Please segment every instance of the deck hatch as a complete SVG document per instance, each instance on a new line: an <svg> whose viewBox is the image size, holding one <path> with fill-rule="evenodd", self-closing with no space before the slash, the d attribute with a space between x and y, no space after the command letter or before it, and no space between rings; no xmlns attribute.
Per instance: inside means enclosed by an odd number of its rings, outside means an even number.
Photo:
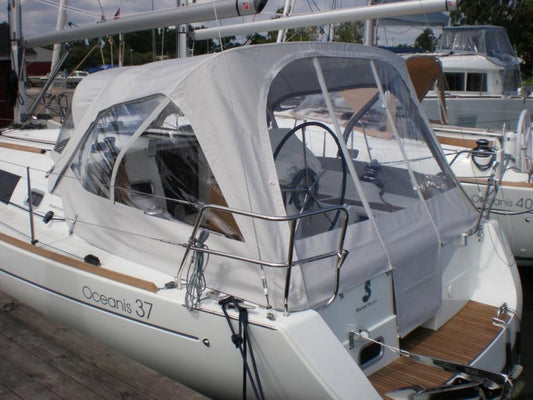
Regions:
<svg viewBox="0 0 533 400"><path fill-rule="evenodd" d="M13 174L3 170L0 170L0 201L5 203L9 203L11 197L19 181L20 176Z"/></svg>

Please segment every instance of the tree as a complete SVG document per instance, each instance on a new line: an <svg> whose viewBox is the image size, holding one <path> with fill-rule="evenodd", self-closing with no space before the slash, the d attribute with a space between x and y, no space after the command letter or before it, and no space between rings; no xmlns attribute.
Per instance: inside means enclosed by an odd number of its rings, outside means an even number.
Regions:
<svg viewBox="0 0 533 400"><path fill-rule="evenodd" d="M514 46L518 56L524 61L521 67L522 76L525 81L533 75L533 31L532 27L533 15L533 0L528 0L523 2L514 19L514 24L508 28L508 32L511 42Z"/></svg>
<svg viewBox="0 0 533 400"><path fill-rule="evenodd" d="M455 11L450 13L451 20L453 24L462 24L475 25L490 24L504 27L508 34L509 38L517 53L524 61L521 69L524 80L531 75L533 71L533 34L531 21L533 21L533 0L465 0L461 3L459 11Z"/></svg>
<svg viewBox="0 0 533 400"><path fill-rule="evenodd" d="M247 36L247 41L251 44L261 44L273 42L275 40L273 40L267 36L264 36L258 33L254 33Z"/></svg>
<svg viewBox="0 0 533 400"><path fill-rule="evenodd" d="M425 50L429 52L434 52L436 47L436 43L437 39L434 34L431 28L427 28L415 39L414 46Z"/></svg>
<svg viewBox="0 0 533 400"><path fill-rule="evenodd" d="M356 21L354 22L350 22L342 23L336 26L334 33L333 41L337 42L356 43L363 43L363 39L364 35L363 31L364 27L363 23L360 21Z"/></svg>
<svg viewBox="0 0 533 400"><path fill-rule="evenodd" d="M91 67L97 67L103 64L109 64L112 57L114 65L118 63L119 39L119 35L113 35L100 38L96 38L85 41L76 41L71 44L71 51L69 56L63 65L63 69L70 71L77 69L87 69ZM150 30L128 33L124 34L125 47L123 65L144 64L153 61L152 36L152 30ZM167 28L156 30L156 38L155 47L157 56L167 56L171 57L175 56L175 48L176 44L175 35L175 30ZM113 41L113 46L109 45ZM111 58L111 51L113 54Z"/></svg>
<svg viewBox="0 0 533 400"><path fill-rule="evenodd" d="M451 12L450 15L453 24L466 24L470 25L477 24L491 24L505 27L506 28L510 27L519 11L524 1L522 0L463 0L460 5L460 10Z"/></svg>
<svg viewBox="0 0 533 400"><path fill-rule="evenodd" d="M302 28L288 29L285 30L285 41L289 42L292 41L307 41L315 39L314 32L315 34L316 28L314 27L300 27ZM276 42L278 35L278 30L274 31L269 31L265 38L265 42L268 43ZM278 8L275 14L271 19L276 20L274 19L282 18L283 14L283 8Z"/></svg>

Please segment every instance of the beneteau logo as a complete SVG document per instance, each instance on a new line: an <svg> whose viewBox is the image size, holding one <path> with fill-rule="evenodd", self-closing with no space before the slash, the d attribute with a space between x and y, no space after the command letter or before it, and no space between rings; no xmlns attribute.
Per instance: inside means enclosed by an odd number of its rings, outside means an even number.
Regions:
<svg viewBox="0 0 533 400"><path fill-rule="evenodd" d="M371 296L372 291L371 290L371 282L368 280L367 280L364 287L365 289L365 294L362 298L363 302L366 303L367 303Z"/></svg>
<svg viewBox="0 0 533 400"><path fill-rule="evenodd" d="M377 303L378 299L374 299L370 300L371 298L372 293L371 286L371 281L367 280L364 285L365 294L362 296L361 300L363 301L364 305L361 306L356 308L356 313L358 313Z"/></svg>

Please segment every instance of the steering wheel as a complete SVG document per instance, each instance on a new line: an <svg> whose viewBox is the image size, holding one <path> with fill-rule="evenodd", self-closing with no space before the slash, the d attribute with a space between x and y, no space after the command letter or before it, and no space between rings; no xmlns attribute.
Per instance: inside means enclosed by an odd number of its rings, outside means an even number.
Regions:
<svg viewBox="0 0 533 400"><path fill-rule="evenodd" d="M309 210L316 206L319 209L333 205L342 205L345 199L347 175L347 166L346 161L342 155L339 139L331 129L323 123L314 121L309 121L295 126L285 134L277 146L273 154L275 161L284 147L284 146L291 137L301 130L302 134L301 148L304 155L304 166L294 176L290 185L281 188L284 198L286 202L286 206L291 203L297 208L299 213ZM339 183L338 195L328 193L327 199L325 196L319 196L320 179L323 173L319 174L308 165L308 159L306 151L309 151L306 145L306 128L310 126L315 126L321 128L331 136L337 145L337 150L335 154L340 155L342 167L342 178ZM333 220L325 214L330 223L328 230L332 230L336 224L340 213L338 210Z"/></svg>

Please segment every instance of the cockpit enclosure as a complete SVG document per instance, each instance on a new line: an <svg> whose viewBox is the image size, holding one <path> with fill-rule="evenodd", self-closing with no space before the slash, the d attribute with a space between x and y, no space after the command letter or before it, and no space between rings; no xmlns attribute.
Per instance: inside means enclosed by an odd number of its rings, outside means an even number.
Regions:
<svg viewBox="0 0 533 400"><path fill-rule="evenodd" d="M436 51L440 53L453 54L477 54L488 57L490 61L501 68L500 74L502 94L507 95L517 95L516 89L521 86L520 65L521 61L516 55L506 31L503 27L487 25L477 25L475 26L456 26L443 28L443 32ZM486 91L487 77L483 77L479 70L470 71L472 76L466 80L466 84L459 83L463 86L458 87L457 80L462 81L459 71L454 73L447 77L450 84L450 89L456 91L476 91L481 92ZM460 71L465 71L460 66Z"/></svg>
<svg viewBox="0 0 533 400"><path fill-rule="evenodd" d="M463 52L470 53L477 53L499 58L503 60L507 57L517 57L507 35L504 27L486 25L464 26L452 26L443 28L443 32L437 48L437 52L450 52L459 53Z"/></svg>
<svg viewBox="0 0 533 400"><path fill-rule="evenodd" d="M76 98L84 107L73 105L74 129L62 148L50 180L51 188L60 192L74 232L95 245L175 276L185 251L179 244L187 244L195 226L210 233L204 245L221 254L210 256L205 272L207 287L281 310L287 293L289 311L324 306L335 291L335 272L339 243L348 254L340 271L339 292L349 290L393 267L396 303L402 335L429 318L441 304L440 246L472 227L477 215L452 176L418 104L402 59L382 50L354 45L326 43L294 43L241 48L213 55L164 62L93 75L81 81ZM347 226L343 242L342 226Z"/></svg>

